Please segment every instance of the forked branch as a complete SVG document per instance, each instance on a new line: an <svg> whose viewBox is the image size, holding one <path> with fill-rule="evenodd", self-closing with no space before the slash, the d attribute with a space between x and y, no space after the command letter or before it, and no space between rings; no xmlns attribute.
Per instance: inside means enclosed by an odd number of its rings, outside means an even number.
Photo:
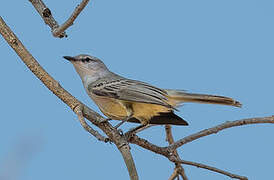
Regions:
<svg viewBox="0 0 274 180"><path fill-rule="evenodd" d="M41 17L44 21L51 29L52 33L54 37L58 37L60 38L67 37L65 30L70 27L81 12L87 4L88 4L89 0L84 0L78 5L77 6L70 17L69 17L67 21L60 26L59 25L57 21L54 18L52 14L50 9L46 6L42 0L29 0L40 15Z"/></svg>
<svg viewBox="0 0 274 180"><path fill-rule="evenodd" d="M174 173L172 174L173 176L175 172L176 173L178 177L180 175L183 179L184 180L188 180L187 175L186 177L185 171L181 164L182 163L175 162L175 164ZM166 137L166 139L170 145L171 144L174 143L174 139L172 133L171 125L165 125ZM176 158L179 159L180 159L180 157L176 149L173 153Z"/></svg>
<svg viewBox="0 0 274 180"><path fill-rule="evenodd" d="M84 129L95 137L100 141L107 142L109 142L109 138L107 138L102 135L97 131L95 130L90 126L89 126L85 120L84 116L83 115L83 105L78 105L78 106L74 108L74 111L78 117L79 120L81 124Z"/></svg>
<svg viewBox="0 0 274 180"><path fill-rule="evenodd" d="M212 171L223 174L227 176L243 180L247 180L247 177L234 174L228 172L220 169L199 163L178 159L174 154L174 150L175 150L185 144L206 136L213 134L228 128L246 125L253 124L261 124L268 123L273 124L274 122L274 116L271 116L267 117L262 117L245 119L227 122L221 124L214 127L203 130L197 133L193 134L181 139L170 145L166 147L161 147L157 146L146 140L137 136L138 135L133 135L129 137L128 141L134 144L138 145L143 148L153 152L164 156L168 158L170 161L189 165L194 166Z"/></svg>
<svg viewBox="0 0 274 180"><path fill-rule="evenodd" d="M78 5L77 6L70 17L69 17L67 21L57 28L53 30L53 34L56 38L57 37L68 28L72 25L73 25L73 23L84 8L87 4L88 4L89 0L84 0Z"/></svg>

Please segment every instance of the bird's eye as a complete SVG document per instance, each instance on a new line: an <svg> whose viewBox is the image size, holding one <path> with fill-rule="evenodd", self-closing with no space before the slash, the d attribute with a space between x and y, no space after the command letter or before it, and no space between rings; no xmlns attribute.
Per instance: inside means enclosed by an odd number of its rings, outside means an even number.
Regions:
<svg viewBox="0 0 274 180"><path fill-rule="evenodd" d="M81 60L84 62L89 62L91 59L88 57L86 57Z"/></svg>

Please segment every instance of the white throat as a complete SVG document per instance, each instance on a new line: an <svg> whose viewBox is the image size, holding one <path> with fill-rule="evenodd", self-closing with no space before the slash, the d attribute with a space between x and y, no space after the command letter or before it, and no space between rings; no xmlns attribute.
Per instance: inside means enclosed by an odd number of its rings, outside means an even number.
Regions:
<svg viewBox="0 0 274 180"><path fill-rule="evenodd" d="M94 82L101 78L102 78L108 75L111 72L104 66L90 67L77 64L73 64L77 72L81 78L81 79L86 90L89 84Z"/></svg>
<svg viewBox="0 0 274 180"><path fill-rule="evenodd" d="M94 82L100 78L102 78L100 76L96 75L84 75L86 76L82 77L82 81L85 88L86 89L87 89L89 84Z"/></svg>

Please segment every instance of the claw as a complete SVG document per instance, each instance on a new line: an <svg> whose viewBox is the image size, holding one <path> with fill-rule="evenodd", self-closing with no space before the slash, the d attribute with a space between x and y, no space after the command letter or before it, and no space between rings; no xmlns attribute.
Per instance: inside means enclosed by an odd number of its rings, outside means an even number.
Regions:
<svg viewBox="0 0 274 180"><path fill-rule="evenodd" d="M124 134L122 130L121 129L117 129L120 135L122 136Z"/></svg>

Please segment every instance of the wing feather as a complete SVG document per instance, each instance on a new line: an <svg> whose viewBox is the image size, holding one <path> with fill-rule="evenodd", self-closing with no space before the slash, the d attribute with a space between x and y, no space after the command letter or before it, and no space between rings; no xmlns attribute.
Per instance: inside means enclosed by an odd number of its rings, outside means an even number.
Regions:
<svg viewBox="0 0 274 180"><path fill-rule="evenodd" d="M99 96L105 96L117 99L128 101L138 102L143 103L156 104L164 106L172 109L176 109L174 107L167 103L168 99L167 98L167 93L166 91L146 83L134 80L126 79L119 79L121 80L117 80L109 82L106 81L102 83L102 82L94 84L89 89L91 92Z"/></svg>

